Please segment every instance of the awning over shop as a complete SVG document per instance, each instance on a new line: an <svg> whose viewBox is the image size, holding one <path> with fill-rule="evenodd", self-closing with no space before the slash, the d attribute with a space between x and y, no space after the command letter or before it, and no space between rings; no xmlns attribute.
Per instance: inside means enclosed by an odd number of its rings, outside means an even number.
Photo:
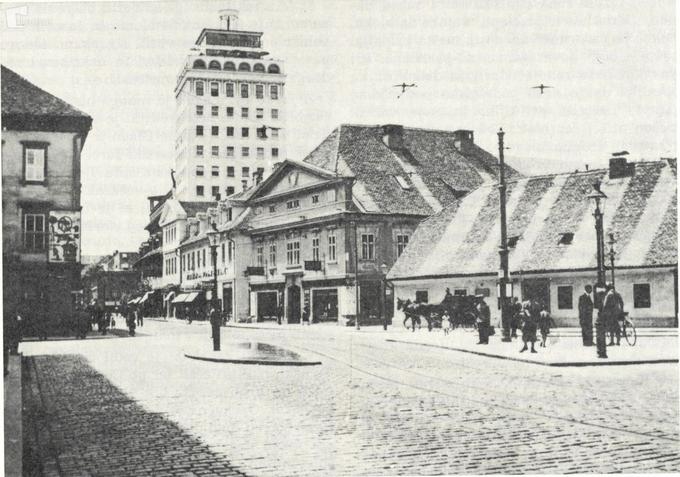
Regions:
<svg viewBox="0 0 680 477"><path fill-rule="evenodd" d="M189 294L185 300L186 303L190 303L194 301L198 296L201 292L193 292Z"/></svg>
<svg viewBox="0 0 680 477"><path fill-rule="evenodd" d="M175 292L170 291L166 296L165 295L164 302L166 302L174 298L175 296Z"/></svg>
<svg viewBox="0 0 680 477"><path fill-rule="evenodd" d="M179 303L183 303L189 294L179 294L173 299L172 303L175 304Z"/></svg>
<svg viewBox="0 0 680 477"><path fill-rule="evenodd" d="M136 297L128 301L128 304L132 305L133 304L137 304L139 302L140 298L141 297Z"/></svg>
<svg viewBox="0 0 680 477"><path fill-rule="evenodd" d="M138 304L141 304L147 301L147 300L152 293L153 292L146 292L138 302Z"/></svg>

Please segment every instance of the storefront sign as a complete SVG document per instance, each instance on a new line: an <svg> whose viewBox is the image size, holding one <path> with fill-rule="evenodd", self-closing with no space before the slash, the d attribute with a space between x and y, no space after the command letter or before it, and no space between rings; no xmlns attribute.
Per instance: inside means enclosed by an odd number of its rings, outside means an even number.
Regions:
<svg viewBox="0 0 680 477"><path fill-rule="evenodd" d="M49 239L48 260L52 263L80 263L80 246L81 216L80 211L50 211L49 218Z"/></svg>

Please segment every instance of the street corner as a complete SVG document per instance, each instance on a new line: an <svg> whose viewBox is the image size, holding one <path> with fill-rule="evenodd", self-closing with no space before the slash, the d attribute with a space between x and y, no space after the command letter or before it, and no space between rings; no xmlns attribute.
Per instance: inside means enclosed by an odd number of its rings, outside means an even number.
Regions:
<svg viewBox="0 0 680 477"><path fill-rule="evenodd" d="M207 345L203 347L194 346L183 350L184 356L190 359L219 363L253 365L282 366L309 366L322 365L321 361L317 360L305 353L297 352L281 346L258 341L229 341L220 343L219 350L213 350Z"/></svg>

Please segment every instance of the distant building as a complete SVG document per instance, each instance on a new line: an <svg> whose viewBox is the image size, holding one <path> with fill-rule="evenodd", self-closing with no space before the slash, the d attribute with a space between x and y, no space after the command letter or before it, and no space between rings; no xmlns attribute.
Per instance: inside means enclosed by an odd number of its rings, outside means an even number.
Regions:
<svg viewBox="0 0 680 477"><path fill-rule="evenodd" d="M139 252L119 252L117 249L113 254L102 258L99 263L104 271L125 271L133 269L134 263L139 259Z"/></svg>
<svg viewBox="0 0 680 477"><path fill-rule="evenodd" d="M6 312L21 307L29 322L53 332L63 330L72 315L74 303L80 299L81 287L80 273L81 269L81 152L92 124L91 117L31 83L8 68L2 66L2 159L3 233L3 302Z"/></svg>
<svg viewBox="0 0 680 477"><path fill-rule="evenodd" d="M270 173L274 164L285 158L285 78L282 61L269 58L261 43L262 32L237 30L238 12L234 10L221 10L221 29L205 28L199 35L178 76L175 93L177 107L175 152L176 198L181 201L214 201L219 196L224 197L235 193L252 184L254 175L261 178Z"/></svg>
<svg viewBox="0 0 680 477"><path fill-rule="evenodd" d="M601 181L601 189L607 196L604 214L605 243L613 233L615 241L615 285L625 301L625 308L636 323L645 326L677 326L678 298L677 289L677 175L675 159L647 162L628 163L624 158L611 159L609 169L521 178L509 181L507 200L509 262L514 295L522 300L529 298L539 300L547 306L558 325L578 326L578 299L586 285L596 282L596 237L593 214L588 198L596 181ZM440 303L448 287L453 294L489 296L493 320L500 320L497 286L500 265L498 249L500 240L499 197L495 183L480 187L421 223L406 250L388 274L398 298ZM611 281L609 247L606 243L607 280Z"/></svg>

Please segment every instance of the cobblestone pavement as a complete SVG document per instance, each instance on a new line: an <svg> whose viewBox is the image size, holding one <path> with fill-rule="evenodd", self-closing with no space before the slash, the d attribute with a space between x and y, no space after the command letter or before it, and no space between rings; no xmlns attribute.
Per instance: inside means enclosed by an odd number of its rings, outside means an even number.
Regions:
<svg viewBox="0 0 680 477"><path fill-rule="evenodd" d="M204 444L180 429L176 424L159 414L146 411L112 385L107 379L90 367L83 357L71 355L59 356L43 356L24 358L24 408L25 430L24 475L65 476L119 476L123 475L156 476L243 476L224 457L212 451Z"/></svg>
<svg viewBox="0 0 680 477"><path fill-rule="evenodd" d="M678 409L678 365L668 364L592 368L556 369L386 341L377 333L349 332L317 333L312 326L298 331L222 330L223 342L253 340L279 345L321 360L322 366L297 368L228 365L188 360L181 355L183 346L210 345L209 327L170 322L150 324L147 338L79 343L30 343L22 350L27 354L79 352L96 368L148 411L163 414L249 475L401 475L517 473L618 472L636 473L643 472L680 471L680 439Z"/></svg>

